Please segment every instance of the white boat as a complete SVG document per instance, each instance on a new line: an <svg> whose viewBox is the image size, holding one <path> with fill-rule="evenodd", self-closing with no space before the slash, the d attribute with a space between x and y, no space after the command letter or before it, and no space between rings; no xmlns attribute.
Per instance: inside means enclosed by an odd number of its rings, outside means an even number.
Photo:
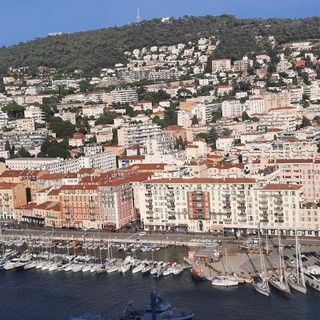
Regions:
<svg viewBox="0 0 320 320"><path fill-rule="evenodd" d="M166 267L168 268L164 270L162 274L163 276L167 276L173 273L174 269L174 266L169 266L171 267Z"/></svg>
<svg viewBox="0 0 320 320"><path fill-rule="evenodd" d="M75 273L82 271L83 267L83 265L81 264L74 264L72 268L72 272Z"/></svg>
<svg viewBox="0 0 320 320"><path fill-rule="evenodd" d="M178 264L176 265L175 265L172 273L175 275L177 275L183 272L184 269L182 265Z"/></svg>
<svg viewBox="0 0 320 320"><path fill-rule="evenodd" d="M212 279L212 285L217 286L225 287L234 286L238 286L239 283L236 281L229 279L229 277L227 276L221 276L217 275L219 276L214 276Z"/></svg>
<svg viewBox="0 0 320 320"><path fill-rule="evenodd" d="M147 265L144 266L144 267L141 271L142 274L145 274L151 271L152 267L152 266L147 264Z"/></svg>
<svg viewBox="0 0 320 320"><path fill-rule="evenodd" d="M278 240L279 246L278 244L279 250L279 267L278 274L274 274L270 277L268 282L270 287L279 294L287 298L290 298L291 296L290 288L285 277L284 276L284 272L283 268L284 264L283 253L283 247L281 243L279 229L278 232Z"/></svg>
<svg viewBox="0 0 320 320"><path fill-rule="evenodd" d="M134 274L142 271L144 267L144 264L138 264L137 266L132 269L132 273Z"/></svg>
<svg viewBox="0 0 320 320"><path fill-rule="evenodd" d="M119 268L118 272L121 273L125 274L126 272L130 270L131 266L131 265L129 262L128 264L124 264Z"/></svg>
<svg viewBox="0 0 320 320"><path fill-rule="evenodd" d="M302 267L304 268L302 269L305 277L305 283L309 286L313 288L318 291L320 291L320 270L319 266L310 266L306 267Z"/></svg>
<svg viewBox="0 0 320 320"><path fill-rule="evenodd" d="M37 263L34 261L32 261L24 265L24 270L29 270L35 268L36 268Z"/></svg>
<svg viewBox="0 0 320 320"><path fill-rule="evenodd" d="M288 283L289 286L293 289L305 294L307 293L307 290L305 282L305 277L303 271L302 273L303 268L300 245L298 239L297 229L296 231L295 229L295 236L296 256L296 271L295 273L291 273L291 272L286 274L286 279Z"/></svg>
<svg viewBox="0 0 320 320"><path fill-rule="evenodd" d="M46 271L49 270L49 269L51 265L51 263L49 262L45 262L42 267L41 269L42 271Z"/></svg>
<svg viewBox="0 0 320 320"><path fill-rule="evenodd" d="M92 265L90 264L85 265L83 266L82 271L83 273L90 272L92 267Z"/></svg>
<svg viewBox="0 0 320 320"><path fill-rule="evenodd" d="M95 272L98 274L104 273L106 271L105 266L100 264L101 265L96 265L95 268Z"/></svg>
<svg viewBox="0 0 320 320"><path fill-rule="evenodd" d="M9 261L8 261L4 264L3 269L7 270L5 271L13 270L15 267L15 265L17 261L11 261L13 260Z"/></svg>
<svg viewBox="0 0 320 320"><path fill-rule="evenodd" d="M73 267L73 264L72 263L68 263L64 269L65 272L69 272L72 271Z"/></svg>
<svg viewBox="0 0 320 320"><path fill-rule="evenodd" d="M107 265L105 268L105 269L108 274L110 273L119 272L119 270L121 267L121 266L114 264L110 264L112 265Z"/></svg>
<svg viewBox="0 0 320 320"><path fill-rule="evenodd" d="M42 268L45 263L44 261L38 261L36 265L36 269L42 269Z"/></svg>
<svg viewBox="0 0 320 320"><path fill-rule="evenodd" d="M267 278L267 274L265 265L265 261L263 253L262 254L260 235L260 230L258 230L258 241L259 245L260 263L260 274L254 276L253 279L252 283L254 290L261 294L265 296L270 296L270 291L269 284Z"/></svg>
<svg viewBox="0 0 320 320"><path fill-rule="evenodd" d="M58 270L58 264L56 263L52 263L49 268L48 270L49 272L53 272Z"/></svg>

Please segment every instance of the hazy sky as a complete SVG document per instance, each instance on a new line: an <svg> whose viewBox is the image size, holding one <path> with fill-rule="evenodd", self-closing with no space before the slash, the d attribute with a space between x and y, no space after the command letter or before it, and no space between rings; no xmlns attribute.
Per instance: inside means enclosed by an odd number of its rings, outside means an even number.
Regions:
<svg viewBox="0 0 320 320"><path fill-rule="evenodd" d="M139 7L142 19L150 19L158 17L180 17L186 15L219 15L225 13L232 14L238 17L285 17L296 18L320 15L320 0L0 0L0 46L5 46L32 39L45 36L50 32L72 32L103 28L111 26L120 26L135 21L137 8Z"/></svg>

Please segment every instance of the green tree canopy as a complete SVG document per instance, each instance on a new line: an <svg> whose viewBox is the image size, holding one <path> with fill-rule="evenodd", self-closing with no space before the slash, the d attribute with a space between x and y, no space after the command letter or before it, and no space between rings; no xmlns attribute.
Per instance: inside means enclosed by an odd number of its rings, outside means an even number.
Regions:
<svg viewBox="0 0 320 320"><path fill-rule="evenodd" d="M64 121L59 117L53 117L51 122L49 125L49 129L56 133L57 137L62 138L70 138L75 132L75 126L69 121Z"/></svg>
<svg viewBox="0 0 320 320"><path fill-rule="evenodd" d="M7 113L8 117L12 119L16 119L23 118L24 116L24 112L25 108L18 104L14 101L15 102L12 102L3 107L2 110L3 112Z"/></svg>

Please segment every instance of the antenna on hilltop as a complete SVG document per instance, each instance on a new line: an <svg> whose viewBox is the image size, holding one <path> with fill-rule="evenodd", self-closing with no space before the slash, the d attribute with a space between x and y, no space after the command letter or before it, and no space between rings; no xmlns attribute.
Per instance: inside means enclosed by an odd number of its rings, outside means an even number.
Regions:
<svg viewBox="0 0 320 320"><path fill-rule="evenodd" d="M140 23L141 21L141 17L139 8L137 8L136 21L136 23Z"/></svg>

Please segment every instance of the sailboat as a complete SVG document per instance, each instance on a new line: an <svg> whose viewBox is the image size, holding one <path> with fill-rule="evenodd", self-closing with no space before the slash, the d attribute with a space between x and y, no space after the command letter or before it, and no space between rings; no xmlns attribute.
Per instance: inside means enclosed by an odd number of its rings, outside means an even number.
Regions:
<svg viewBox="0 0 320 320"><path fill-rule="evenodd" d="M225 271L226 271L226 275L222 276L223 275L215 275L212 279L212 285L215 286L225 287L234 286L238 286L239 284L239 282L237 276L235 276L235 272L233 272L233 275L229 275L227 269L227 268L232 269L232 266L228 264L230 263L228 260L227 250L225 250L225 262L226 266Z"/></svg>
<svg viewBox="0 0 320 320"><path fill-rule="evenodd" d="M260 254L260 274L254 276L252 284L254 289L259 293L263 295L268 296L270 295L270 290L268 282L266 276L266 270L264 258L261 247L260 232L258 229L259 252Z"/></svg>
<svg viewBox="0 0 320 320"><path fill-rule="evenodd" d="M291 296L290 288L283 274L283 266L284 262L283 257L283 247L280 240L280 233L278 229L279 249L279 274L275 273L269 278L269 284L272 289L281 295L287 298L290 298Z"/></svg>
<svg viewBox="0 0 320 320"><path fill-rule="evenodd" d="M295 274L291 272L286 275L287 281L290 287L302 293L306 294L307 290L305 282L304 274L302 270L303 270L303 266L302 262L300 245L298 240L297 229L295 231L295 235L296 255L296 274Z"/></svg>

